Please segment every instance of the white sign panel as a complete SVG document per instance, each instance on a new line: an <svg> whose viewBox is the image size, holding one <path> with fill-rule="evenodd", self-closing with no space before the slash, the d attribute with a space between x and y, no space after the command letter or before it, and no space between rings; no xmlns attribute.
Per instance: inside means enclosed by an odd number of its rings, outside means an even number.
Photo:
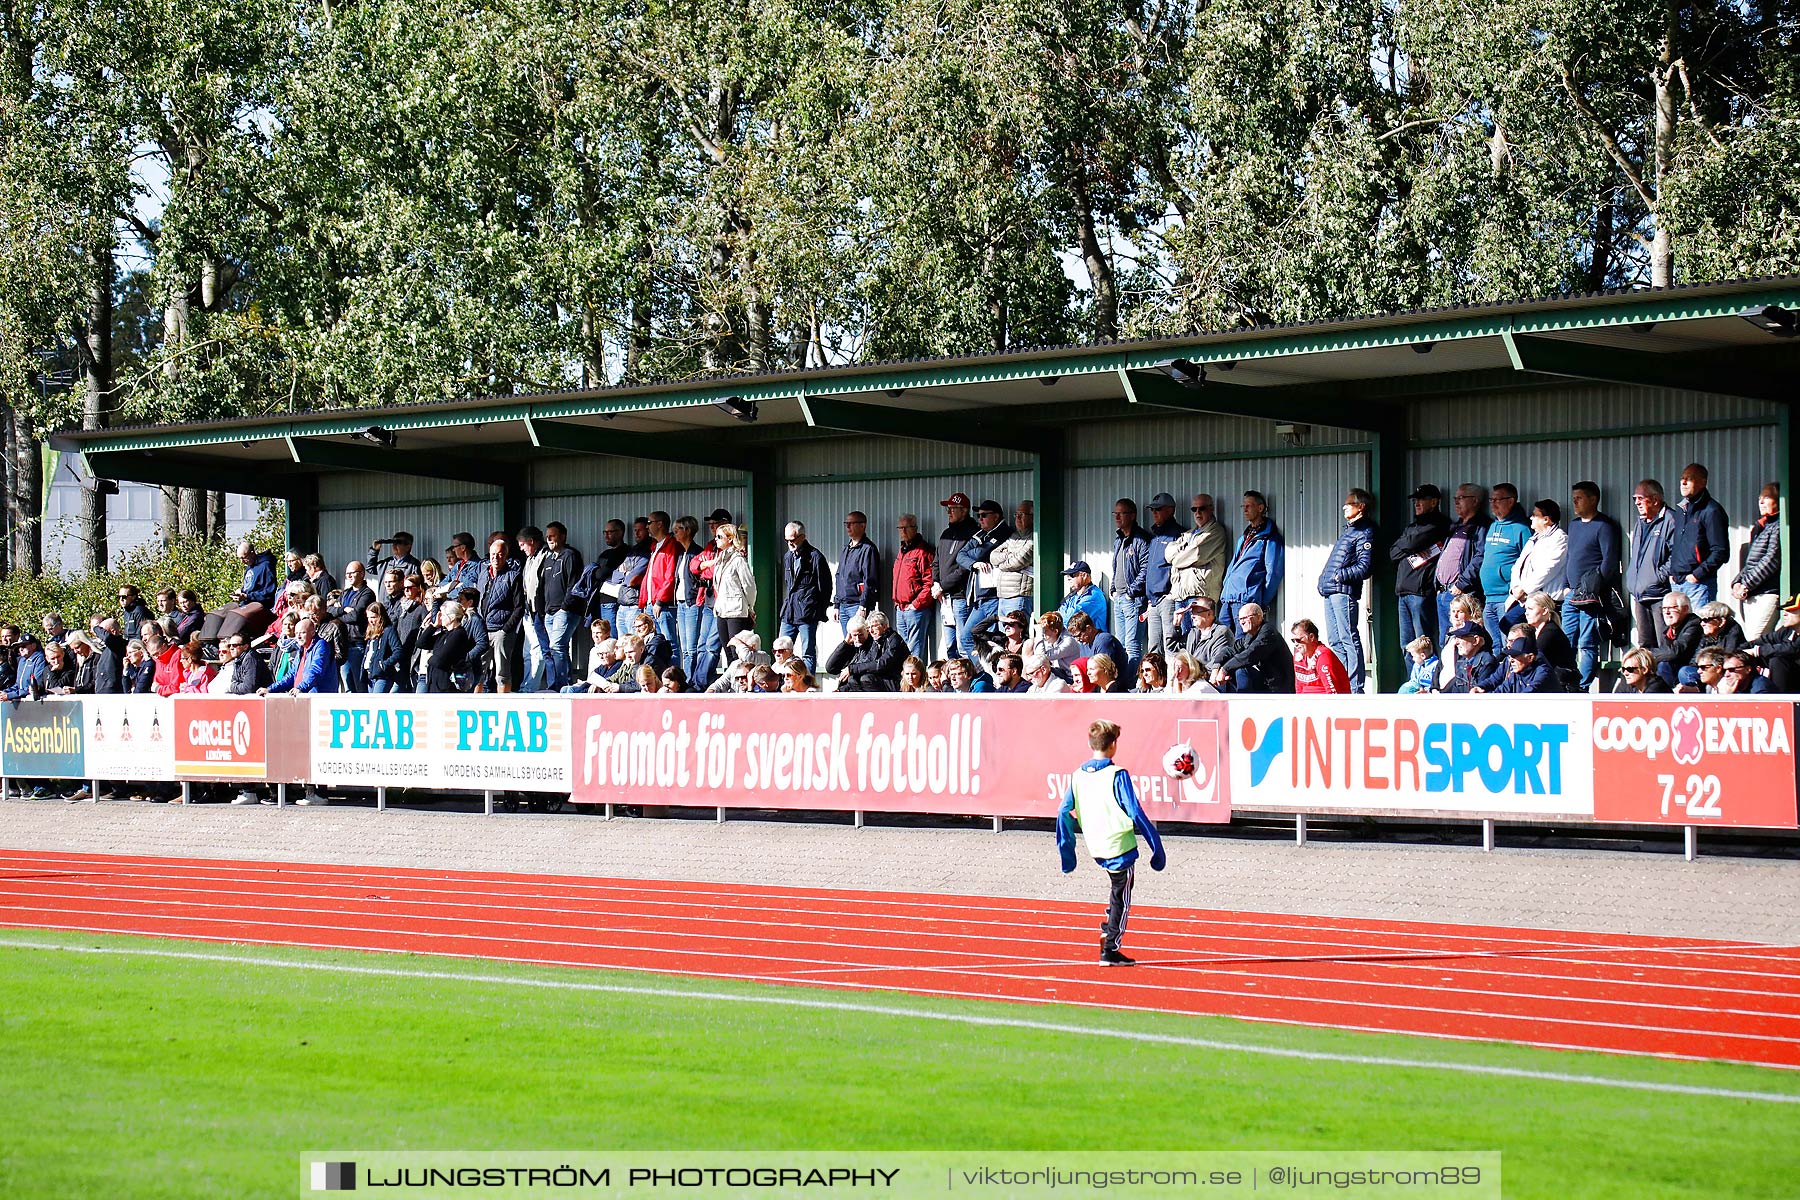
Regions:
<svg viewBox="0 0 1800 1200"><path fill-rule="evenodd" d="M86 731L86 774L89 779L129 781L161 781L175 779L173 700L150 694L93 695L82 698Z"/></svg>
<svg viewBox="0 0 1800 1200"><path fill-rule="evenodd" d="M325 784L447 789L569 792L571 702L564 696L353 695L312 696L310 707L311 780Z"/></svg>

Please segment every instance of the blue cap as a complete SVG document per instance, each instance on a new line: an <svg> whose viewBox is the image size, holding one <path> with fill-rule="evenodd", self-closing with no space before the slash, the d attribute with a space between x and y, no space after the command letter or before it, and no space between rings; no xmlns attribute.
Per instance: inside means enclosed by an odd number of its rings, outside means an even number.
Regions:
<svg viewBox="0 0 1800 1200"><path fill-rule="evenodd" d="M1079 573L1092 573L1090 565L1084 560L1076 560L1069 565L1062 573L1065 577L1072 577Z"/></svg>

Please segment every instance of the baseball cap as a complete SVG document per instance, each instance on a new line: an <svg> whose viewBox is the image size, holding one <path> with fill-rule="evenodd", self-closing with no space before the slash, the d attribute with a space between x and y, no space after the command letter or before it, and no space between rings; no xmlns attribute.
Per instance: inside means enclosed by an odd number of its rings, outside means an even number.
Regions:
<svg viewBox="0 0 1800 1200"><path fill-rule="evenodd" d="M15 644L22 646L27 644L42 645L41 639L38 633L28 628L21 628Z"/></svg>
<svg viewBox="0 0 1800 1200"><path fill-rule="evenodd" d="M1784 611L1791 611L1800 612L1800 593L1798 593L1783 606Z"/></svg>
<svg viewBox="0 0 1800 1200"><path fill-rule="evenodd" d="M953 494L948 498L940 502L940 507L959 507L967 509L972 506L967 494L960 492Z"/></svg>
<svg viewBox="0 0 1800 1200"><path fill-rule="evenodd" d="M1506 652L1508 658L1520 658L1535 655L1536 651L1535 641L1521 636L1513 639L1509 644Z"/></svg>
<svg viewBox="0 0 1800 1200"><path fill-rule="evenodd" d="M1148 507L1152 509L1167 508L1172 508L1176 506L1176 502L1173 496L1166 492L1159 492L1148 502Z"/></svg>
<svg viewBox="0 0 1800 1200"><path fill-rule="evenodd" d="M1478 638L1483 634L1481 628L1471 623L1464 622L1451 629L1447 636L1452 639L1466 637L1474 637Z"/></svg>
<svg viewBox="0 0 1800 1200"><path fill-rule="evenodd" d="M1409 494L1408 498L1413 500L1430 499L1442 500L1441 490L1435 485L1427 483L1421 485Z"/></svg>
<svg viewBox="0 0 1800 1200"><path fill-rule="evenodd" d="M990 513L1003 515L1004 511L996 501L989 499L982 501L977 510L982 513Z"/></svg>
<svg viewBox="0 0 1800 1200"><path fill-rule="evenodd" d="M1067 568L1061 573L1066 577L1071 577L1079 573L1087 572L1091 574L1091 566L1084 560L1076 560Z"/></svg>
<svg viewBox="0 0 1800 1200"><path fill-rule="evenodd" d="M709 515L708 520L718 523L731 523L733 519L732 513L727 509L721 507L716 509Z"/></svg>

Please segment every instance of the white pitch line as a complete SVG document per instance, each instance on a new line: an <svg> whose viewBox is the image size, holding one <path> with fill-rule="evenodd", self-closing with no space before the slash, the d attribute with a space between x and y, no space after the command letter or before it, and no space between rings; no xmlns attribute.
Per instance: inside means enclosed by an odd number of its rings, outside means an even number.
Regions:
<svg viewBox="0 0 1800 1200"><path fill-rule="evenodd" d="M1451 1061L1313 1051L1171 1034L1015 1018L995 1017L779 995L753 995L679 990L463 972L424 971L259 957L126 947L84 947L0 938L0 945L18 949L187 960L393 978L411 978L725 1003L752 1004L914 1019L987 1028L1007 1028L1338 1064L1447 1071L1456 1073L1669 1094L1800 1105L1800 1093L1761 1092L1506 1067Z"/></svg>

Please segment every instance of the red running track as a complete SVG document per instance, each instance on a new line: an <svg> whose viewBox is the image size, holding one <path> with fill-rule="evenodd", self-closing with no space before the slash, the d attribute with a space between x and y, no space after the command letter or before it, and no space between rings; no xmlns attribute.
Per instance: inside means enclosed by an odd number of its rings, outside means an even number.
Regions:
<svg viewBox="0 0 1800 1200"><path fill-rule="evenodd" d="M1800 1068L1800 947L1526 929L1142 907L1133 911L1126 944L1139 966L1107 970L1098 964L1099 887L1096 903L409 869L0 851L0 926L146 935L240 943L416 953L833 988L1230 1016L1246 1020Z"/></svg>

